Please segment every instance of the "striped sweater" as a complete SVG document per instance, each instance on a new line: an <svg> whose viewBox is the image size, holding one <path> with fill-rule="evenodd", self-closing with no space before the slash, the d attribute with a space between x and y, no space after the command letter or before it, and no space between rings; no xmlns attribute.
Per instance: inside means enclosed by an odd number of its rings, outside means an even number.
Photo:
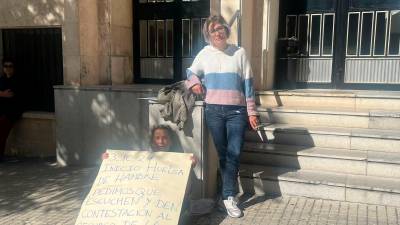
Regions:
<svg viewBox="0 0 400 225"><path fill-rule="evenodd" d="M206 90L205 102L209 104L232 105L239 105L246 106L247 108L248 115L258 115L256 110L253 83L253 77L250 63L246 56L245 49L230 44L223 52L209 45L201 50L194 60L190 68L187 69L187 79L186 84L189 89L196 84L200 84L202 80Z"/></svg>

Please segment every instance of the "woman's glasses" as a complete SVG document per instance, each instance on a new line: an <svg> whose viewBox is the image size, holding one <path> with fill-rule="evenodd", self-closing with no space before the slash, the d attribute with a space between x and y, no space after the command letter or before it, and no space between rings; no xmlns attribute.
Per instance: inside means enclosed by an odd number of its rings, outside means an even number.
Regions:
<svg viewBox="0 0 400 225"><path fill-rule="evenodd" d="M225 33L225 28L223 26L219 26L221 27L217 27L216 29L210 29L209 32L211 34L213 34L217 32L220 33Z"/></svg>

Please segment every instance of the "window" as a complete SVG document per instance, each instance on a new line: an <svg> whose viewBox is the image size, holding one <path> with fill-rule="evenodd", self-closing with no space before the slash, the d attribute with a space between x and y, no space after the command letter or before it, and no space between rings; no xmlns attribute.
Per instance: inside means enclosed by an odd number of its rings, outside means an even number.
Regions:
<svg viewBox="0 0 400 225"><path fill-rule="evenodd" d="M400 54L400 10L391 11L389 38L388 55L393 56L399 56Z"/></svg>
<svg viewBox="0 0 400 225"><path fill-rule="evenodd" d="M376 12L375 29L374 49L374 56L384 56L385 54L386 40L387 20L388 14L386 11L379 11L381 12Z"/></svg>
<svg viewBox="0 0 400 225"><path fill-rule="evenodd" d="M333 54L333 44L334 30L334 26L335 14L326 14L324 15L323 34L322 55L325 56L332 56Z"/></svg>
<svg viewBox="0 0 400 225"><path fill-rule="evenodd" d="M286 36L287 38L296 37L297 16L295 15L287 15L286 18Z"/></svg>
<svg viewBox="0 0 400 225"><path fill-rule="evenodd" d="M357 56L358 47L359 23L359 15L361 15L357 12L355 13L351 12L353 13L349 13L348 17L347 36L347 48L346 46L347 52L347 56Z"/></svg>
<svg viewBox="0 0 400 225"><path fill-rule="evenodd" d="M320 55L320 51L321 31L321 15L311 15L311 23L310 46L310 56L318 56Z"/></svg>
<svg viewBox="0 0 400 225"><path fill-rule="evenodd" d="M299 45L299 54L302 56L307 56L308 54L308 42L309 24L309 15L299 15L298 35Z"/></svg>
<svg viewBox="0 0 400 225"><path fill-rule="evenodd" d="M289 38L295 37L298 41L298 55L303 57L310 56L314 57L319 56L333 56L333 46L335 17L335 13L324 13L322 14L310 14L290 15L286 15L286 20L284 37Z"/></svg>
<svg viewBox="0 0 400 225"><path fill-rule="evenodd" d="M139 20L140 38L140 58L141 74L143 78L156 79L173 79L173 52L172 48L173 43L172 38L173 31L172 20Z"/></svg>
<svg viewBox="0 0 400 225"><path fill-rule="evenodd" d="M186 77L186 68L189 67L197 53L202 49L205 44L203 40L201 30L204 19L209 16L209 0L134 0L134 8L134 40L134 70L135 82L142 83L171 83L182 79Z"/></svg>
<svg viewBox="0 0 400 225"><path fill-rule="evenodd" d="M372 45L373 24L374 18L374 12L364 12L362 13L361 26L361 36L360 51L359 55L362 56L369 56L371 55Z"/></svg>

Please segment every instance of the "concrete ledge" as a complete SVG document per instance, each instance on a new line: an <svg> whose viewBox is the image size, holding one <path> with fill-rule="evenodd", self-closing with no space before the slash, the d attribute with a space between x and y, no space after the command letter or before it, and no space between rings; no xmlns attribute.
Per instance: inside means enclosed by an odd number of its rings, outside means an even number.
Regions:
<svg viewBox="0 0 400 225"><path fill-rule="evenodd" d="M323 107L350 108L356 110L365 109L374 110L372 109L383 110L389 110L400 111L400 91L367 91L345 90L335 90L305 89L303 90L284 90L260 91L256 93L257 101L261 105L267 107L286 106L305 107L303 106L316 107L314 106Z"/></svg>
<svg viewBox="0 0 400 225"><path fill-rule="evenodd" d="M262 107L258 107L262 122L276 123L281 124L293 124L311 126L323 126L336 127L359 128L382 129L390 129L397 130L400 126L400 111L376 110L359 110L340 108L342 109L321 107L272 107L268 108Z"/></svg>
<svg viewBox="0 0 400 225"><path fill-rule="evenodd" d="M383 178L359 175L350 175L327 172L318 172L303 170L298 170L283 168L257 166L241 164L240 178L243 191L248 193L267 194L293 195L334 200L374 204L379 204L395 206L400 206L400 179Z"/></svg>
<svg viewBox="0 0 400 225"><path fill-rule="evenodd" d="M343 90L321 89L298 89L294 90L279 90L259 91L255 94L259 96L265 95L269 95L292 96L303 96L324 97L348 97L352 98L356 97L365 98L396 99L400 99L400 91L379 91L357 90Z"/></svg>
<svg viewBox="0 0 400 225"><path fill-rule="evenodd" d="M30 111L23 113L21 119L17 121L13 128L7 141L6 150L6 155L21 157L52 157L56 155L55 132L55 118L54 113L33 111Z"/></svg>
<svg viewBox="0 0 400 225"><path fill-rule="evenodd" d="M352 174L394 178L400 178L400 157L398 153L392 153L372 151L365 151L342 149L299 146L283 145L259 143L251 143L247 142L244 146L244 151L242 154L241 161L246 164L251 164L269 166L275 166L316 171L324 171L341 173L346 174Z"/></svg>
<svg viewBox="0 0 400 225"><path fill-rule="evenodd" d="M31 111L27 111L22 114L22 119L40 119L55 120L55 114L50 112Z"/></svg>
<svg viewBox="0 0 400 225"><path fill-rule="evenodd" d="M400 130L369 129L355 128L332 127L314 126L295 125L285 124L264 124L265 126L261 128L260 132L264 139L265 143L267 139L269 143L290 145L311 146L329 148L333 146L336 148L342 148L347 149L389 152L400 152ZM255 131L248 131L246 134L246 140L252 142L262 142Z"/></svg>

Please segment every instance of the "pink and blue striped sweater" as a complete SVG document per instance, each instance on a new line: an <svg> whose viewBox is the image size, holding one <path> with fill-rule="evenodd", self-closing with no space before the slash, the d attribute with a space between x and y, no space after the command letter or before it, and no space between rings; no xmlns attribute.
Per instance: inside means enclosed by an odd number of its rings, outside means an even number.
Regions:
<svg viewBox="0 0 400 225"><path fill-rule="evenodd" d="M206 88L206 93L205 102L208 104L233 105L239 105L246 106L247 108L248 115L257 115L253 85L253 76L250 63L246 56L245 50L234 45L230 45L223 51L218 50L210 45L203 47L194 60L190 68L187 69L187 80L186 85L189 88L196 84L200 84L202 79L203 84Z"/></svg>

